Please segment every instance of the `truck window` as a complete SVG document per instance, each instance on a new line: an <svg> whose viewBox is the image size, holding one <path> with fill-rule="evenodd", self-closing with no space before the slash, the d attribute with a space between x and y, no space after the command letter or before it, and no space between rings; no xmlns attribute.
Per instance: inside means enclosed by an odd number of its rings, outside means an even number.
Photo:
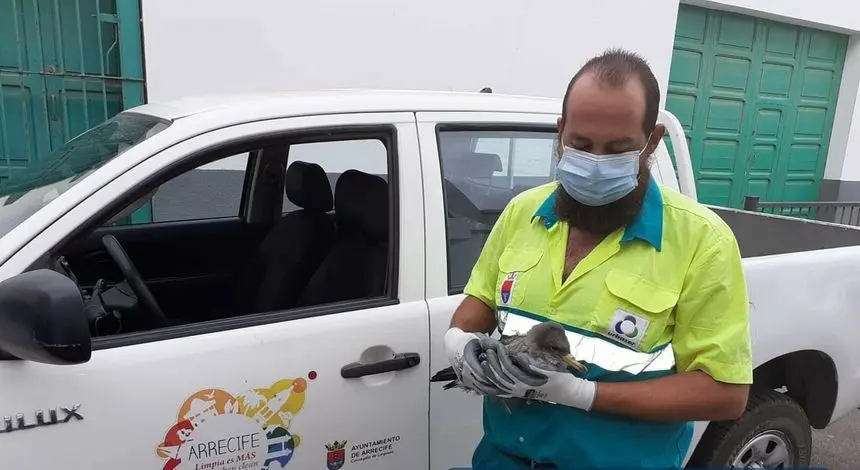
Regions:
<svg viewBox="0 0 860 470"><path fill-rule="evenodd" d="M165 182L153 191L110 219L108 226L129 220L130 224L188 221L231 217L238 217L242 198L249 152L243 152L202 165ZM140 219L124 219L145 205L150 202L150 214L148 218Z"/></svg>
<svg viewBox="0 0 860 470"><path fill-rule="evenodd" d="M153 222L112 226L104 223L85 231L64 246L50 252L62 257L88 297L102 299L109 314L92 327L94 336L123 336L128 333L186 325L199 325L180 334L185 335L344 311L358 301L361 308L368 308L370 299L388 305L396 296L396 252L389 242L395 221L388 214L396 196L389 186L390 167L395 161L392 130L362 130L358 132L340 129L306 135L291 134L280 139L271 137L259 142L239 142L229 149L219 149L216 154L188 156L192 169L160 176L145 185L156 189L133 188L137 202L110 210L113 221L144 201L152 200ZM114 236L138 272L158 307L152 310L149 300L130 304L118 291L141 289L140 283L129 283L112 254L105 253L105 235ZM285 168L283 178L273 177L272 169ZM283 199L285 211L269 211L279 207ZM93 295L94 287L101 286L102 294Z"/></svg>
<svg viewBox="0 0 860 470"><path fill-rule="evenodd" d="M501 212L514 195L553 180L557 131L553 127L545 130L470 130L445 129L439 132L439 145L447 216L446 225L448 257L448 273L449 293L454 294L461 293L493 225Z"/></svg>
<svg viewBox="0 0 860 470"><path fill-rule="evenodd" d="M25 168L13 171L10 175L0 175L0 238L4 235L79 182L85 177L130 148L166 129L171 123L158 117L131 112L123 112L75 137L59 148Z"/></svg>
<svg viewBox="0 0 860 470"><path fill-rule="evenodd" d="M333 189L336 185L337 179L345 171L352 169L375 175L387 180L388 153L384 143L378 139L352 139L348 140L313 142L291 144L289 148L289 165L299 162L314 163L319 165L325 172ZM285 194L282 207L284 213L291 212L299 209Z"/></svg>

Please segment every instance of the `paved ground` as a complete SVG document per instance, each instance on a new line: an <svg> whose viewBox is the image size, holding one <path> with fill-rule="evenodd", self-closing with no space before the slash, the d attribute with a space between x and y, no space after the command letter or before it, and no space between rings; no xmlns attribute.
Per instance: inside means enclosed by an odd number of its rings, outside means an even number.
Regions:
<svg viewBox="0 0 860 470"><path fill-rule="evenodd" d="M813 452L811 465L815 467L825 467L831 470L855 470L860 459L860 447L857 443L860 432L860 411L856 411L826 429L819 431L813 430Z"/></svg>

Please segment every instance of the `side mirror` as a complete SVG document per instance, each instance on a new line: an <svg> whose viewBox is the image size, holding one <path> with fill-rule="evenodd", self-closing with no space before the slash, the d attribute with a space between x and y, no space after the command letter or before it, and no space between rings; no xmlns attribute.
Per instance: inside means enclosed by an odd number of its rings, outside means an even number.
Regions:
<svg viewBox="0 0 860 470"><path fill-rule="evenodd" d="M85 363L91 358L91 337L83 298L78 285L66 276L50 269L40 269L23 273L0 282L0 350L21 359L49 364L62 365Z"/></svg>

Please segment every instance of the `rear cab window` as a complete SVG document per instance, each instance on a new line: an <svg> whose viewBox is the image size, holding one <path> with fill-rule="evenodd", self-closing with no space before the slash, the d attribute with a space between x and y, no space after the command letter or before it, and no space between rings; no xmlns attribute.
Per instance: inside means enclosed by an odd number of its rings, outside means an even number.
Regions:
<svg viewBox="0 0 860 470"><path fill-rule="evenodd" d="M553 181L556 159L557 133L553 130L502 130L469 128L460 130L455 127L446 127L438 132L439 151L443 176L443 190L447 215L446 224L449 293L453 295L462 292L489 233L507 203L519 192Z"/></svg>

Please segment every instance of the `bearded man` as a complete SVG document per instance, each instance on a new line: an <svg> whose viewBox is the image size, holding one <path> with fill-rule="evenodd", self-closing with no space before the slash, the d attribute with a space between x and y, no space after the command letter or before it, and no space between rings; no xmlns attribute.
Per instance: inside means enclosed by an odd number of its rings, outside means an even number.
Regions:
<svg viewBox="0 0 860 470"><path fill-rule="evenodd" d="M691 443L694 420L732 420L744 413L752 373L747 290L736 238L721 218L701 204L655 182L649 171L652 156L666 129L657 122L661 91L647 63L634 53L612 49L586 63L569 83L558 124L557 180L524 192L511 199L493 228L464 289L465 298L454 314L444 342L449 359L462 382L491 396L528 398L528 404L509 410L491 398L484 399L484 435L473 455L474 469L639 467L643 468L679 468ZM468 344L497 328L508 335L548 319L564 325L577 360L589 369L586 374L540 370L524 360L488 360L482 368L469 367L463 356L482 352ZM494 347L492 353L504 356L504 348Z"/></svg>

